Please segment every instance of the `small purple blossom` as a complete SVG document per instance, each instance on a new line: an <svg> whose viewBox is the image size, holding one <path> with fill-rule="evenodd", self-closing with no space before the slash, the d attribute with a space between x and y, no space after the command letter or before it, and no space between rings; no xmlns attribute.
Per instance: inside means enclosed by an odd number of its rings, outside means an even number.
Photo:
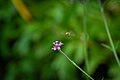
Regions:
<svg viewBox="0 0 120 80"><path fill-rule="evenodd" d="M60 50L60 47L64 44L62 42L56 41L54 42L53 43L54 47L51 49L55 51L57 50Z"/></svg>

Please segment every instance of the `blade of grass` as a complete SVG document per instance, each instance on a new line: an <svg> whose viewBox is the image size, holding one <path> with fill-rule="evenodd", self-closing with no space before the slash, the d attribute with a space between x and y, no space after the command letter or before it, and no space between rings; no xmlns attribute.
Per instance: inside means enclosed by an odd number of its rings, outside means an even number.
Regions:
<svg viewBox="0 0 120 80"><path fill-rule="evenodd" d="M110 50L111 52L112 50L113 49L109 46L105 44L101 44L102 46ZM120 41L118 41L115 47L116 51L118 49L120 42Z"/></svg>
<svg viewBox="0 0 120 80"><path fill-rule="evenodd" d="M104 77L101 79L104 80Z"/></svg>
<svg viewBox="0 0 120 80"><path fill-rule="evenodd" d="M100 8L100 9L104 23L107 34L108 38L110 42L111 47L114 54L114 56L116 60L117 64L118 62L119 68L120 66L120 62L116 52L115 47L113 43L113 41L109 30L107 22L105 16L103 8L101 2L101 0L98 0L98 1Z"/></svg>
<svg viewBox="0 0 120 80"><path fill-rule="evenodd" d="M112 51L111 47L105 44L101 44L102 46L110 50L111 51Z"/></svg>

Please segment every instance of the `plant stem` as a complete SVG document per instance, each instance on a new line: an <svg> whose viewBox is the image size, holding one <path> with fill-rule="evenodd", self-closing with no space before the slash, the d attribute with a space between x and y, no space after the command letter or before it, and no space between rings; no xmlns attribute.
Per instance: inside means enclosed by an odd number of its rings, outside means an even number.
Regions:
<svg viewBox="0 0 120 80"><path fill-rule="evenodd" d="M61 54L62 53L70 62L82 72L92 80L95 80L90 76L83 70L73 61L61 50L59 50Z"/></svg>
<svg viewBox="0 0 120 80"><path fill-rule="evenodd" d="M108 38L110 42L111 47L114 54L114 56L116 60L116 61L118 64L120 68L120 62L116 52L115 47L113 43L113 41L109 30L107 22L105 16L103 8L101 4L101 0L98 0L101 12L104 23L105 27L108 37Z"/></svg>
<svg viewBox="0 0 120 80"><path fill-rule="evenodd" d="M85 62L87 73L88 71L88 59L87 46L87 31L86 18L86 13L85 9L86 3L85 5L85 0L83 0L83 23L84 35L85 33L84 38L84 50L85 58Z"/></svg>

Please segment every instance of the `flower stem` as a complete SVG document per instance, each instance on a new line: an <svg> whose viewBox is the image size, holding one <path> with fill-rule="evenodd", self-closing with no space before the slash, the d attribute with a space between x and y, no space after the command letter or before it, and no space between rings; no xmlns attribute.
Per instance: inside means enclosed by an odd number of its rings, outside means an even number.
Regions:
<svg viewBox="0 0 120 80"><path fill-rule="evenodd" d="M120 68L120 62L116 52L115 47L113 43L113 41L109 30L107 22L105 16L103 8L101 4L101 0L98 0L101 12L104 23L105 27L108 37L108 38L110 42L111 47L114 54L114 56L116 60L116 61L118 64Z"/></svg>
<svg viewBox="0 0 120 80"><path fill-rule="evenodd" d="M63 54L71 63L75 66L82 72L92 80L95 80L83 70L73 61L61 50L58 51Z"/></svg>
<svg viewBox="0 0 120 80"><path fill-rule="evenodd" d="M84 38L84 50L85 60L86 70L88 73L88 59L87 46L87 31L86 18L86 13L85 9L86 11L85 7L86 5L85 0L83 0L83 23L84 35L85 33Z"/></svg>

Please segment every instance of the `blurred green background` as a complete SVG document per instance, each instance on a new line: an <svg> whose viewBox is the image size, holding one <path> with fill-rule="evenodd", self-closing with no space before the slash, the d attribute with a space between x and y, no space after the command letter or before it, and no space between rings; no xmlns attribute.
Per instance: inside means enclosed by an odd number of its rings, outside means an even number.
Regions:
<svg viewBox="0 0 120 80"><path fill-rule="evenodd" d="M86 71L85 66L84 54L83 52L84 42L83 35L84 37L83 24L83 5L81 0L0 0L0 80L86 80L86 76L74 66L61 54L57 51L52 51L51 48L53 47L52 42L58 40L64 42L64 46L62 46L62 50L74 61L83 69ZM120 68L117 63L112 52L101 44L110 45L107 34L105 29L103 20L100 12L100 8L98 4L98 0L86 0L86 10L87 24L88 42L87 46L89 58L89 66L88 73L96 80L101 80L104 76L104 80L120 80ZM120 39L120 0L102 0L102 4L104 8L111 35L113 39L119 59L120 59L120 43L119 45ZM71 34L69 37L64 34L69 31Z"/></svg>

